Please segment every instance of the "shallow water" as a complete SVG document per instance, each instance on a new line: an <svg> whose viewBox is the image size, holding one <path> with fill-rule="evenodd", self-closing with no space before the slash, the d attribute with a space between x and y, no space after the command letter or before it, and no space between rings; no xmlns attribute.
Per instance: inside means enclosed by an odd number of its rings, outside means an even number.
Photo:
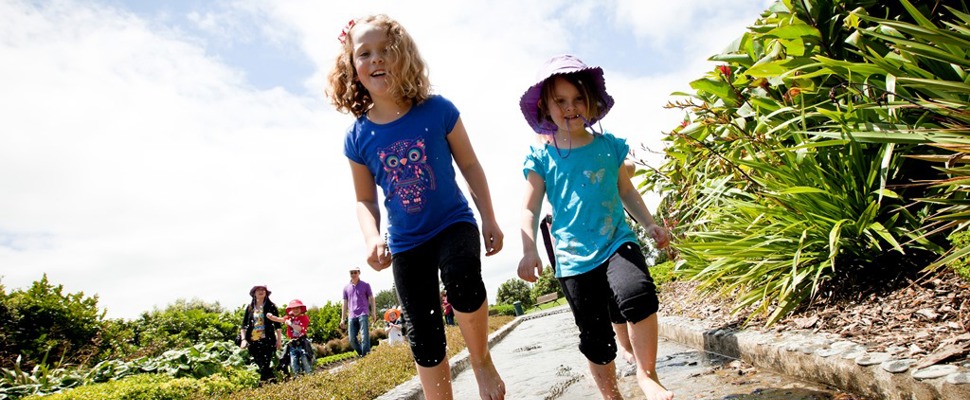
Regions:
<svg viewBox="0 0 970 400"><path fill-rule="evenodd" d="M492 357L507 386L507 399L537 399L546 400L599 399L599 394L589 373L587 361L578 350L578 332L573 322L572 313L564 312L524 321L491 348ZM814 400L833 399L836 390L796 380L786 376L758 370L739 361L687 347L675 342L660 339L657 369L662 383L675 393L676 399L771 400ZM626 399L645 399L638 386L631 366L619 358L616 363L621 391ZM453 386L456 399L478 399L477 385L472 371L467 369L454 377Z"/></svg>

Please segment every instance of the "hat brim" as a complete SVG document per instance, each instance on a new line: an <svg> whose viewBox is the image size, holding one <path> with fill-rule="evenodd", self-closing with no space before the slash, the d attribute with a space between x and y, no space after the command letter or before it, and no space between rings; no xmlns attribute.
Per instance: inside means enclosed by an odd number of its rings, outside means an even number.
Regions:
<svg viewBox="0 0 970 400"><path fill-rule="evenodd" d="M266 292L266 296L270 296L272 292L264 285L258 285L253 287L252 287L249 293L251 297L254 297L255 295L256 290L260 288L264 289Z"/></svg>
<svg viewBox="0 0 970 400"><path fill-rule="evenodd" d="M537 83L527 89L520 99L520 108L528 124L538 134L553 134L559 129L552 121L539 119L539 111L538 104L541 98L543 85L550 77L585 71L588 71L592 77L594 89L603 100L604 104L600 107L599 114L589 119L590 124L600 120L607 114L614 104L614 99L606 92L603 70L599 67L565 67L549 71L539 79Z"/></svg>

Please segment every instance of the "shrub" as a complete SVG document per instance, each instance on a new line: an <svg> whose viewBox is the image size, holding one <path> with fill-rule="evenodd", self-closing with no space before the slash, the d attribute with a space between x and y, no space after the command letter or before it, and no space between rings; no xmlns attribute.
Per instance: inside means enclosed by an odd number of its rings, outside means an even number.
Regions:
<svg viewBox="0 0 970 400"><path fill-rule="evenodd" d="M337 363L346 360L356 358L357 356L356 352L351 351L343 353L327 356L322 358L318 358L314 364L318 367L325 367L331 364Z"/></svg>
<svg viewBox="0 0 970 400"><path fill-rule="evenodd" d="M489 315L515 316L514 306L509 304L497 304L499 305L489 306ZM523 307L527 307L530 305L523 305Z"/></svg>
<svg viewBox="0 0 970 400"><path fill-rule="evenodd" d="M649 268L649 272L658 290L664 284L676 280L675 274L675 262L671 261L666 261Z"/></svg>
<svg viewBox="0 0 970 400"><path fill-rule="evenodd" d="M965 280L970 281L970 256L963 256L952 261L947 265L957 274ZM964 231L955 233L950 236L951 245L955 248L965 248L970 246L970 232Z"/></svg>
<svg viewBox="0 0 970 400"><path fill-rule="evenodd" d="M531 290L531 295L530 302L526 305L530 305L534 303L533 299L537 298L540 296L551 293L558 293L562 298L563 294L559 281L555 278L553 269L547 266L542 272L533 286Z"/></svg>
<svg viewBox="0 0 970 400"><path fill-rule="evenodd" d="M503 283L499 286L496 298L496 304L512 304L516 301L519 301L524 304L530 304L534 303L532 296L531 298L530 288L527 283L517 278L513 278Z"/></svg>
<svg viewBox="0 0 970 400"><path fill-rule="evenodd" d="M2 367L12 367L8 363L16 358L17 354L23 355L23 366L28 369L47 356L51 360L64 360L68 363L86 363L99 352L97 340L101 332L104 312L98 310L96 295L91 297L85 296L83 292L73 293L65 293L62 285L52 285L45 274L26 291L16 290L7 295L0 286L0 336L0 359L6 363Z"/></svg>
<svg viewBox="0 0 970 400"><path fill-rule="evenodd" d="M107 399L154 400L221 397L248 388L253 388L257 386L259 378L257 372L247 369L231 369L222 374L214 375L200 379L186 378L173 378L169 376L160 374L145 374L127 377L119 380L85 386L59 393L43 396L31 396L26 399L33 400L96 400Z"/></svg>
<svg viewBox="0 0 970 400"><path fill-rule="evenodd" d="M417 374L409 346L380 346L367 356L354 361L353 366L328 373L315 373L279 384L265 385L257 390L245 389L221 398L244 400L257 398L266 399L320 398L329 399L370 399L378 397L396 386L409 380ZM458 327L446 327L447 346L447 357L451 358L466 347ZM489 332L493 332L511 321L510 317L489 317Z"/></svg>

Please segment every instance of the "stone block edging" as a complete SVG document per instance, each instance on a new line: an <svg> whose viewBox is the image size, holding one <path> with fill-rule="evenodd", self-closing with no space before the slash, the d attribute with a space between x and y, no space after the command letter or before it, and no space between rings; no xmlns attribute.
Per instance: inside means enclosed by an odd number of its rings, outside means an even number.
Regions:
<svg viewBox="0 0 970 400"><path fill-rule="evenodd" d="M707 329L701 320L679 317L660 317L659 322L660 336L695 348L741 360L760 368L788 375L800 379L835 387L845 391L876 399L899 400L917 399L921 400L938 399L947 400L970 399L970 384L965 383L970 375L967 369L955 366L939 377L923 379L915 378L913 371L892 372L901 360L893 360L884 353L867 353L862 347L832 335L814 334L809 331L774 333L764 333L751 330L719 329ZM915 372L925 373L926 369Z"/></svg>

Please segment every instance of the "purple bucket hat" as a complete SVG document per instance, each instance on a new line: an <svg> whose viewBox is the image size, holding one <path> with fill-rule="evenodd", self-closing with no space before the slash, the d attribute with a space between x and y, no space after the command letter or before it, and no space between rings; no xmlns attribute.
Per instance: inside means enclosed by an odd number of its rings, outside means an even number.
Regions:
<svg viewBox="0 0 970 400"><path fill-rule="evenodd" d="M567 74L582 71L589 71L593 81L593 89L598 93L605 103L600 105L600 111L599 115L592 117L588 122L592 124L603 118L614 104L614 99L606 92L603 71L600 67L590 67L574 56L566 54L553 57L542 66L537 75L537 83L529 88L522 96L520 100L520 108L526 120L536 133L543 134L553 134L559 129L554 123L548 120L540 120L538 113L538 104L541 97L543 85L546 79L555 75Z"/></svg>

